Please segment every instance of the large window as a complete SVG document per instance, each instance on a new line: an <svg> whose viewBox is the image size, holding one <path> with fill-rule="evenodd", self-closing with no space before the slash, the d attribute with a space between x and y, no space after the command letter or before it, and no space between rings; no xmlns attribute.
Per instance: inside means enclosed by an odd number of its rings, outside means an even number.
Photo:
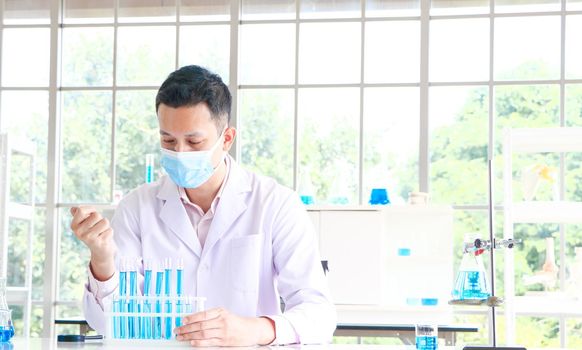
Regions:
<svg viewBox="0 0 582 350"><path fill-rule="evenodd" d="M582 2L573 0L484 0L462 1L438 0L276 0L167 1L131 0L4 0L1 25L0 128L15 137L30 140L37 144L37 238L35 242L35 318L42 316L42 304L57 301L57 317L81 316L79 302L85 281L88 252L69 230L69 207L79 204L95 204L110 214L114 200L144 182L146 154L159 154L154 98L158 86L173 69L188 64L201 64L220 74L235 96L233 123L240 131L234 156L247 168L272 177L284 185L300 190L302 179L309 179L315 188L316 203L366 204L373 187L387 187L392 203L404 203L412 190L429 191L433 202L454 205L457 261L463 236L467 232L487 233L487 158L492 150L495 169L496 226L501 236L502 206L502 130L506 127L582 126L582 53L578 38L582 28ZM545 237L554 237L561 273L553 290L572 292L567 273L575 260L575 248L582 245L582 229L578 226L522 225L515 228L516 236L527 242L516 249L516 292L520 295L544 290L545 285L525 283L545 263ZM581 314L574 319L560 315L541 323L535 314L517 317L519 343L539 346L538 338L528 336L539 328L547 346L576 346ZM518 171L532 163L542 163L556 169L559 197L582 201L580 155L540 156L515 160ZM459 323L472 320L487 327L486 311L456 309ZM46 258L57 263L59 281L43 280L42 268ZM498 290L503 292L503 260L498 261ZM11 232L17 241L23 229L15 222ZM553 188L540 188L540 196L551 196ZM487 343L483 336L465 341ZM36 322L32 333L41 332L43 326ZM11 256L16 262L22 254L15 250ZM44 320L45 332L52 321Z"/></svg>

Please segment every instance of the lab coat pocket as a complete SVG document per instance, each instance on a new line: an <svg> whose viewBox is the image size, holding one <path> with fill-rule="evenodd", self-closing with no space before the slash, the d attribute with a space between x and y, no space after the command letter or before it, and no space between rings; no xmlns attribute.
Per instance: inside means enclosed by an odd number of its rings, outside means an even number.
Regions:
<svg viewBox="0 0 582 350"><path fill-rule="evenodd" d="M233 288L239 291L250 293L257 292L259 283L261 251L260 244L260 235L257 234L234 238L230 242L229 266L230 270L230 277Z"/></svg>

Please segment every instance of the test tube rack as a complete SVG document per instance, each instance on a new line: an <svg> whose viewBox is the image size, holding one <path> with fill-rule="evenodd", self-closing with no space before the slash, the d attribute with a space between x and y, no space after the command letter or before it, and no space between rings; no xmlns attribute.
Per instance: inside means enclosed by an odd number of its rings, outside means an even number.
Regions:
<svg viewBox="0 0 582 350"><path fill-rule="evenodd" d="M104 339L107 343L131 344L142 345L146 344L181 345L184 344L175 340L174 328L181 325L181 318L196 312L203 311L206 298L202 297L194 297L186 295L180 296L122 296L116 295L105 313L106 321L106 331Z"/></svg>

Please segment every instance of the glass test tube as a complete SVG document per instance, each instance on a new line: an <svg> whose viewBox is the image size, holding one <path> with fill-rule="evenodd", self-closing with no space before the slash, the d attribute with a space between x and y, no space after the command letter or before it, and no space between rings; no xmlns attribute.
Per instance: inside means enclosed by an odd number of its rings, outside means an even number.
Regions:
<svg viewBox="0 0 582 350"><path fill-rule="evenodd" d="M152 280L152 272L153 262L150 260L144 260L144 282L143 293L144 297L143 306L142 310L146 314L152 313L152 307L151 303L149 299ZM142 317L141 324L141 329L140 338L145 339L152 339L152 320L150 316L145 316L147 317Z"/></svg>
<svg viewBox="0 0 582 350"><path fill-rule="evenodd" d="M165 258L164 263L165 277L164 275L165 282L165 296L167 297L166 302L166 308L165 312L171 315L172 311L172 303L170 299L171 291L171 268L172 270L171 258ZM172 317L165 317L165 327L164 338L168 339L172 338Z"/></svg>
<svg viewBox="0 0 582 350"><path fill-rule="evenodd" d="M202 297L197 297L195 300L195 308L194 312L200 312L205 310L205 302L206 298Z"/></svg>
<svg viewBox="0 0 582 350"><path fill-rule="evenodd" d="M130 298L129 305L129 312L137 315L139 312L139 306L136 300L137 294L137 260L133 260L129 262L129 277L130 285L129 294ZM129 338L134 339L139 338L139 321L140 321L138 316L130 316L128 321L129 329Z"/></svg>
<svg viewBox="0 0 582 350"><path fill-rule="evenodd" d="M155 299L155 313L162 313L161 299L160 301L163 282L163 277L164 275L161 264L158 264L158 268L156 272ZM154 319L154 339L162 339L162 332L161 317L157 316Z"/></svg>
<svg viewBox="0 0 582 350"><path fill-rule="evenodd" d="M145 182L148 183L152 183L154 180L154 154L146 154L146 165Z"/></svg>
<svg viewBox="0 0 582 350"><path fill-rule="evenodd" d="M176 306L176 313L180 314L183 312L181 298L183 294L183 288L182 284L183 274L184 263L182 258L178 258L176 264L176 293L177 297ZM176 327L181 327L181 317L176 317L175 323Z"/></svg>
<svg viewBox="0 0 582 350"><path fill-rule="evenodd" d="M113 326L112 324L113 330L113 338L115 339L119 339L120 337L120 321L118 316L113 316L112 320ZM120 312L120 306L119 308L120 303L120 299L118 296L114 296L113 305L113 312L114 314Z"/></svg>
<svg viewBox="0 0 582 350"><path fill-rule="evenodd" d="M127 267L125 258L120 258L119 285L119 293L120 297L118 301L118 310L123 313L127 311L126 297L127 295ZM120 316L118 322L119 320L119 338L123 339L127 338L127 324L125 316Z"/></svg>

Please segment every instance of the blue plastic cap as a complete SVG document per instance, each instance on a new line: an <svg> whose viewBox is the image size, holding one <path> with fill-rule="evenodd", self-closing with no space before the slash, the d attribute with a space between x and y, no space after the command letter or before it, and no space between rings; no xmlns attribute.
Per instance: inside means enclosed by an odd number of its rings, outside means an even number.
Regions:
<svg viewBox="0 0 582 350"><path fill-rule="evenodd" d="M375 188L373 189L372 189L370 197L369 204L374 205L385 205L390 203L387 190L384 188Z"/></svg>
<svg viewBox="0 0 582 350"><path fill-rule="evenodd" d="M422 298L421 300L421 304L425 306L434 306L438 305L438 298Z"/></svg>
<svg viewBox="0 0 582 350"><path fill-rule="evenodd" d="M409 248L399 248L398 251L398 256L410 256L411 254L411 249Z"/></svg>

